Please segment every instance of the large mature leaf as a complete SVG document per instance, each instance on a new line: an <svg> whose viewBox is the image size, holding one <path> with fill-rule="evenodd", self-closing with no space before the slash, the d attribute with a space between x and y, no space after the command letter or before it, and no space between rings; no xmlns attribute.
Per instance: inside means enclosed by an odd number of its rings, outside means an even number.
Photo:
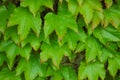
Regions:
<svg viewBox="0 0 120 80"><path fill-rule="evenodd" d="M61 62L62 58L64 55L69 56L70 52L68 48L66 46L62 46L60 47L58 43L55 41L53 43L49 44L43 43L42 45L42 49L41 47L42 51L40 54L41 61L44 62L48 60L49 58L52 59L53 64L58 68L59 68L60 60Z"/></svg>
<svg viewBox="0 0 120 80"><path fill-rule="evenodd" d="M81 65L79 67L78 76L78 80L82 80L88 78L90 80L98 80L99 76L102 80L104 80L105 76L105 73L104 64L102 64L99 62L90 63L86 64L85 62L81 62Z"/></svg>
<svg viewBox="0 0 120 80"><path fill-rule="evenodd" d="M86 44L86 52L85 57L87 62L89 62L95 59L97 55L98 56L101 52L101 45L100 44L94 37L90 36L87 41Z"/></svg>
<svg viewBox="0 0 120 80"><path fill-rule="evenodd" d="M15 71L10 71L9 69L5 68L3 68L0 72L0 80L22 80L20 76L16 76Z"/></svg>
<svg viewBox="0 0 120 80"><path fill-rule="evenodd" d="M20 75L23 71L25 75L25 79L27 80L31 80L35 79L35 76L36 78L39 74L40 77L45 77L46 69L46 64L41 64L39 58L39 56L37 55L31 55L30 59L27 61L26 60L21 58L21 59L18 64L17 67L16 71L16 75Z"/></svg>
<svg viewBox="0 0 120 80"><path fill-rule="evenodd" d="M34 14L36 14L36 12L43 6L53 9L53 1L55 0L31 0L33 1L29 0L22 0L24 1L21 0L21 6L25 7L29 7L30 11Z"/></svg>
<svg viewBox="0 0 120 80"><path fill-rule="evenodd" d="M10 69L12 68L14 64L13 64L16 56L19 54L19 49L17 45L11 41L10 40L8 41L3 41L0 45L0 51L5 51L7 55L6 55L9 60L9 64L8 65Z"/></svg>
<svg viewBox="0 0 120 80"><path fill-rule="evenodd" d="M25 8L19 7L17 8L16 8L14 12L11 16L8 23L8 26L11 26L18 25L18 34L20 37L20 39L21 41L25 39L27 36L31 28L34 32L35 32L38 37L40 32L41 26L41 21L40 16L38 13L35 17Z"/></svg>
<svg viewBox="0 0 120 80"><path fill-rule="evenodd" d="M116 56L108 60L108 69L110 73L114 78L115 76L118 71L119 68L120 70L120 56L118 56L120 55Z"/></svg>
<svg viewBox="0 0 120 80"><path fill-rule="evenodd" d="M56 33L60 39L63 38L64 35L66 34L67 28L74 30L76 33L77 31L77 25L75 19L71 17L69 17L63 14L59 14L57 15L53 13L49 13L45 16L45 20L44 31L45 35L47 38L49 34L51 34L55 29Z"/></svg>

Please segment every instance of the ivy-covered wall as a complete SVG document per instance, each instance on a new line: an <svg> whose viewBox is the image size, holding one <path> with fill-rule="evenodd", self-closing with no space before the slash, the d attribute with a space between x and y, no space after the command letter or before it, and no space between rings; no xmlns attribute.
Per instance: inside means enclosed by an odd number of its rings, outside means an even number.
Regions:
<svg viewBox="0 0 120 80"><path fill-rule="evenodd" d="M0 80L120 80L120 0L0 0Z"/></svg>

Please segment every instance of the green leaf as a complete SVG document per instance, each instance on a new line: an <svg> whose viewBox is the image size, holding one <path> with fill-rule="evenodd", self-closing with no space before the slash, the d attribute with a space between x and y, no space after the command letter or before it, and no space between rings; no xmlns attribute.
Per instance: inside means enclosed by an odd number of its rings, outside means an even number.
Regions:
<svg viewBox="0 0 120 80"><path fill-rule="evenodd" d="M69 0L68 5L68 9L73 15L77 15L78 9L78 5L76 0Z"/></svg>
<svg viewBox="0 0 120 80"><path fill-rule="evenodd" d="M30 11L34 14L38 13L37 12L40 8L41 7L43 6L53 9L53 0L31 0L33 1L29 0L24 0L22 1L21 2L21 6L25 7L29 7Z"/></svg>
<svg viewBox="0 0 120 80"><path fill-rule="evenodd" d="M88 78L90 80L98 80L99 76L102 80L104 80L105 76L105 73L104 64L102 64L99 62L90 63L86 64L85 62L81 62L81 65L79 67L78 76L78 80L82 80Z"/></svg>
<svg viewBox="0 0 120 80"><path fill-rule="evenodd" d="M37 51L39 48L40 47L40 42L42 41L39 39L39 37L37 37L37 36L31 32L29 34L26 39L21 42L22 47L23 47L28 44L29 42L31 46L34 50ZM40 36L41 36L41 35ZM40 38L41 38L41 37Z"/></svg>
<svg viewBox="0 0 120 80"><path fill-rule="evenodd" d="M86 52L85 56L86 62L89 62L95 59L97 55L98 56L101 52L101 45L100 44L94 37L90 36L87 40L86 45Z"/></svg>
<svg viewBox="0 0 120 80"><path fill-rule="evenodd" d="M9 60L9 61L8 65L10 69L13 67L15 58L19 53L19 49L17 45L10 40L6 41L3 41L0 45L0 51L5 51L6 53L6 55Z"/></svg>
<svg viewBox="0 0 120 80"><path fill-rule="evenodd" d="M9 69L5 68L3 68L0 72L0 80L22 80L20 76L16 76L15 73L15 71L10 71Z"/></svg>
<svg viewBox="0 0 120 80"><path fill-rule="evenodd" d="M36 78L39 74L40 77L45 77L46 69L46 64L41 64L39 58L39 56L37 55L32 55L29 60L30 61L26 61L26 60L21 58L21 59L18 64L17 67L16 71L16 75L20 75L23 71L24 72L25 78L27 80L31 80L35 79L35 76Z"/></svg>
<svg viewBox="0 0 120 80"><path fill-rule="evenodd" d="M33 80L46 80L44 78L38 77Z"/></svg>
<svg viewBox="0 0 120 80"><path fill-rule="evenodd" d="M6 28L7 22L7 20L9 16L7 9L5 6L0 6L0 30L3 34Z"/></svg>
<svg viewBox="0 0 120 80"><path fill-rule="evenodd" d="M102 53L97 57L99 58L101 62L105 63L108 59L113 57L114 56L113 52L112 52L108 49L107 48L103 48L102 51Z"/></svg>
<svg viewBox="0 0 120 80"><path fill-rule="evenodd" d="M115 76L118 71L119 68L120 70L120 62L119 64L120 60L120 56L115 56L115 57L108 60L108 69L110 73L114 78Z"/></svg>
<svg viewBox="0 0 120 80"><path fill-rule="evenodd" d="M1 67L6 59L5 53L1 53L0 51L0 67Z"/></svg>
<svg viewBox="0 0 120 80"><path fill-rule="evenodd" d="M77 0L77 1L80 7L83 3L83 0Z"/></svg>
<svg viewBox="0 0 120 80"><path fill-rule="evenodd" d="M86 47L85 43L81 42L79 43L78 43L76 48L75 53L80 52L84 50L85 50L85 45Z"/></svg>
<svg viewBox="0 0 120 80"><path fill-rule="evenodd" d="M83 15L85 22L87 25L92 21L93 16L93 12L96 10L100 12L102 12L102 6L99 0L84 0L86 1L79 0L80 3L79 6L80 4L79 9L80 13ZM81 3L82 3L82 4L81 5Z"/></svg>
<svg viewBox="0 0 120 80"><path fill-rule="evenodd" d="M101 43L105 44L109 41L117 42L120 41L120 32L112 26L109 26L105 28L102 28L101 26L97 28L96 28L93 33L96 38L98 38Z"/></svg>
<svg viewBox="0 0 120 80"><path fill-rule="evenodd" d="M64 78L64 80L77 80L77 75L74 69L70 66L62 66L62 69L61 67L60 71Z"/></svg>
<svg viewBox="0 0 120 80"><path fill-rule="evenodd" d="M10 15L13 11L15 7L15 5L11 3L10 3L6 6L2 5L1 7L0 5L0 32L4 33L6 32L4 32L7 26L7 21Z"/></svg>
<svg viewBox="0 0 120 80"><path fill-rule="evenodd" d="M79 10L82 15L83 15L85 23L88 25L91 21L93 17L93 13L94 11L89 4L90 3L84 2L82 6L80 6Z"/></svg>
<svg viewBox="0 0 120 80"><path fill-rule="evenodd" d="M104 22L103 23L105 27L108 26L109 23L111 23L114 27L118 29L118 28L120 24L119 21L120 23L120 14L119 9L117 9L113 7L105 10L104 11Z"/></svg>
<svg viewBox="0 0 120 80"><path fill-rule="evenodd" d="M40 54L41 61L44 62L48 60L48 59L52 59L53 64L58 68L59 68L60 60L61 62L62 58L64 55L69 56L70 52L68 48L65 46L61 46L60 48L59 44L54 41L53 43L49 45L50 44L43 43L41 48L42 50L42 52Z"/></svg>
<svg viewBox="0 0 120 80"><path fill-rule="evenodd" d="M19 53L19 49L17 45L13 43L11 44L10 44L8 48L7 47L5 52L8 54L6 55L9 60L9 65L8 65L10 69L12 68L14 64L15 58Z"/></svg>
<svg viewBox="0 0 120 80"><path fill-rule="evenodd" d="M113 0L106 0L104 1L107 8L110 8L112 5L113 4Z"/></svg>
<svg viewBox="0 0 120 80"><path fill-rule="evenodd" d="M20 55L25 58L27 59L25 60L29 60L31 51L32 51L32 48L28 45L24 46L26 47L20 48Z"/></svg>
<svg viewBox="0 0 120 80"><path fill-rule="evenodd" d="M25 39L27 36L31 28L34 32L35 32L38 37L40 32L41 26L41 21L40 16L38 13L35 17L25 8L19 7L17 8L16 8L14 12L9 19L8 26L11 26L18 25L18 34L20 37L20 39L21 41Z"/></svg>
<svg viewBox="0 0 120 80"><path fill-rule="evenodd" d="M60 70L55 70L50 66L48 66L47 70L47 74L46 72L47 76L51 76L51 80L62 80L63 78L63 77L60 72Z"/></svg>
<svg viewBox="0 0 120 80"><path fill-rule="evenodd" d="M1 41L0 44L0 51L2 52L6 50L6 48L8 48L11 43L12 45L12 41L10 40L6 41Z"/></svg>
<svg viewBox="0 0 120 80"><path fill-rule="evenodd" d="M88 2L91 7L96 10L101 11L102 11L102 5L100 1L101 0L86 0L86 4Z"/></svg>
<svg viewBox="0 0 120 80"><path fill-rule="evenodd" d="M91 26L92 24L92 29L93 31L95 27L96 28L101 22L102 20L103 22L104 17L103 13L98 11L94 11L93 15L94 13L93 17L92 22Z"/></svg>
<svg viewBox="0 0 120 80"><path fill-rule="evenodd" d="M48 13L45 17L45 22L44 29L45 37L48 37L49 33L50 35L55 29L56 34L58 35L59 39L62 39L65 34L66 34L67 28L74 30L76 33L77 31L77 25L75 20L74 19L74 18L67 16L63 14L59 14L57 15L52 13Z"/></svg>
<svg viewBox="0 0 120 80"><path fill-rule="evenodd" d="M71 50L74 50L76 48L77 42L78 40L79 42L80 38L79 33L75 33L74 31L70 30L68 30L65 36L62 41L62 43L63 45L66 41L68 45Z"/></svg>
<svg viewBox="0 0 120 80"><path fill-rule="evenodd" d="M17 33L17 29L15 25L14 27L10 27L5 30L4 39L7 40L11 38L12 38L13 41L17 44L19 44L20 40L19 42L19 37Z"/></svg>

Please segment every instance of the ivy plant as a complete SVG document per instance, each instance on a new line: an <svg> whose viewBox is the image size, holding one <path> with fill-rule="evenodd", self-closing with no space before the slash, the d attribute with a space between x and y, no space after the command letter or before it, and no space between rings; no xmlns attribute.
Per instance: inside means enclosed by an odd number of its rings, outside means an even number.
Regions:
<svg viewBox="0 0 120 80"><path fill-rule="evenodd" d="M120 80L120 0L0 0L0 80Z"/></svg>

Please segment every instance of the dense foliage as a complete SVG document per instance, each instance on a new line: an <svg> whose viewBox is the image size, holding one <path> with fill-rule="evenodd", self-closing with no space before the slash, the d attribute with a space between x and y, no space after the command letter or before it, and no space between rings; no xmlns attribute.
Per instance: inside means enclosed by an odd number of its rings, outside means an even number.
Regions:
<svg viewBox="0 0 120 80"><path fill-rule="evenodd" d="M120 80L120 22L120 0L0 0L0 80Z"/></svg>

